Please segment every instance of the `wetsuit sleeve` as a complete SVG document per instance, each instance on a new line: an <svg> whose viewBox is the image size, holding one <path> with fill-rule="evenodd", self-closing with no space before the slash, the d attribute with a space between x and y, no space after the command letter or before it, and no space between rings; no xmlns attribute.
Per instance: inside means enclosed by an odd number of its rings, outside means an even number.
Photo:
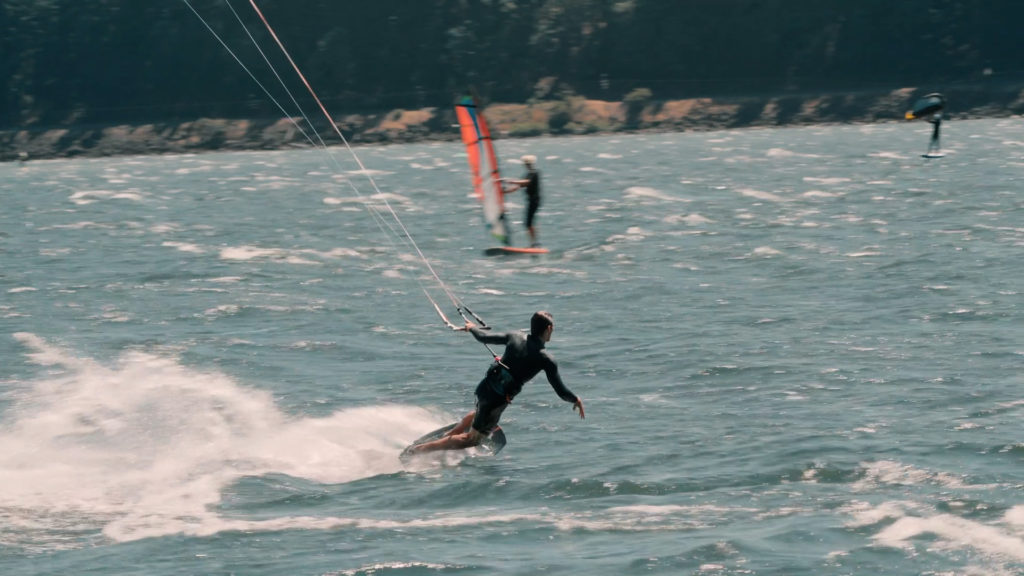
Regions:
<svg viewBox="0 0 1024 576"><path fill-rule="evenodd" d="M575 403L578 399L576 395L567 388L561 380L556 362L549 356L545 353L545 360L543 368L547 377L549 383L560 398L566 402Z"/></svg>
<svg viewBox="0 0 1024 576"><path fill-rule="evenodd" d="M507 344L509 340L509 333L494 333L487 331L485 331L475 326L469 329L470 332L477 341L487 344Z"/></svg>

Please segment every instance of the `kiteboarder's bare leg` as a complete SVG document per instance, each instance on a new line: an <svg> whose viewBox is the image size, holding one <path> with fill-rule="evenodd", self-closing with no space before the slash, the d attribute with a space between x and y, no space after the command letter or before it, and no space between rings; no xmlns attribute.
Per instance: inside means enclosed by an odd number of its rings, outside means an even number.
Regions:
<svg viewBox="0 0 1024 576"><path fill-rule="evenodd" d="M535 226L531 226L527 228L529 235L531 243L531 247L539 247L539 243L537 240L537 236Z"/></svg>
<svg viewBox="0 0 1024 576"><path fill-rule="evenodd" d="M437 440L416 446L409 451L413 453L423 453L441 450L457 450L469 448L478 445L484 439L484 435L471 427L463 432L454 434L450 433L442 438ZM465 421L464 420L456 429L462 426ZM468 421L472 421L472 413Z"/></svg>
<svg viewBox="0 0 1024 576"><path fill-rule="evenodd" d="M448 432L445 436L450 436L463 433L470 427L475 416L475 411L474 411L467 414L453 429Z"/></svg>

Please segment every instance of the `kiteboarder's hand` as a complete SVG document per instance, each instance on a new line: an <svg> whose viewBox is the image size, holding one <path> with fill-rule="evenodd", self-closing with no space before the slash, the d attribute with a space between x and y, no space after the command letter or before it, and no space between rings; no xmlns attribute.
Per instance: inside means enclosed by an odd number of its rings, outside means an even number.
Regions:
<svg viewBox="0 0 1024 576"><path fill-rule="evenodd" d="M574 409L578 411L581 419L584 419L585 417L584 407L581 399L578 396L573 405Z"/></svg>
<svg viewBox="0 0 1024 576"><path fill-rule="evenodd" d="M457 330L462 331L470 331L470 329L475 327L476 325L472 322L467 321L464 327Z"/></svg>

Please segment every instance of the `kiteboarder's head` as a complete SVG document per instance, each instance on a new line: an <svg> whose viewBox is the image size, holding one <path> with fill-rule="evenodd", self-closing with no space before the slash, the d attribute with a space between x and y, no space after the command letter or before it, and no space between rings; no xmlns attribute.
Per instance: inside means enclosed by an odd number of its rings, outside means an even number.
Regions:
<svg viewBox="0 0 1024 576"><path fill-rule="evenodd" d="M536 163L536 156L532 155L525 155L521 157L521 161L528 167L533 167Z"/></svg>
<svg viewBox="0 0 1024 576"><path fill-rule="evenodd" d="M543 311L538 311L531 317L531 335L541 339L545 342L549 341L553 327L553 317L549 312Z"/></svg>

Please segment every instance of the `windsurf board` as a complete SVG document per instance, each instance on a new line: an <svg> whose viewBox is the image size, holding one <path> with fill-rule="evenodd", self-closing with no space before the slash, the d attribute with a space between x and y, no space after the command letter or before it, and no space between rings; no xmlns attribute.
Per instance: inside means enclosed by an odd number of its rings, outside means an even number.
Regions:
<svg viewBox="0 0 1024 576"><path fill-rule="evenodd" d="M512 255L538 255L550 253L548 249L539 247L523 247L501 246L499 247L490 247L485 249L485 255L489 256Z"/></svg>

